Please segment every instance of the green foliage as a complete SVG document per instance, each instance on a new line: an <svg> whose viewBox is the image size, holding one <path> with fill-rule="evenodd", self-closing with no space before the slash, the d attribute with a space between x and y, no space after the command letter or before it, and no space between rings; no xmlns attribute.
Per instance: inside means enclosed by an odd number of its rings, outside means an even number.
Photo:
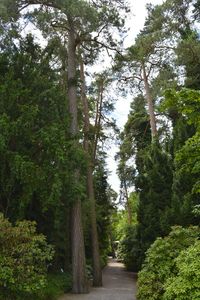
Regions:
<svg viewBox="0 0 200 300"><path fill-rule="evenodd" d="M200 134L200 120L199 116L200 102L200 92L194 90L184 89L179 92L172 95L167 94L167 99L172 99L168 101L174 101L177 106L179 111L186 117L186 121L191 125L195 126L196 130L196 134L195 134L190 138L186 141L185 145L177 152L176 157L177 166L178 172L184 173L189 175L193 175L194 178L192 190L192 193L200 193L200 184L198 179L200 172L200 162L199 158L200 154L199 150Z"/></svg>
<svg viewBox="0 0 200 300"><path fill-rule="evenodd" d="M199 163L199 130L200 122L199 118L200 98L199 91L182 88L180 91L168 90L165 94L165 100L163 103L163 109L176 112L176 118L174 121L173 140L174 138L174 152L175 158L174 162L175 168L173 184L172 209L171 212L172 221L182 225L197 224L199 221L197 215L196 217L192 214L193 206L199 204L198 196L199 192L199 180L198 180L200 172Z"/></svg>
<svg viewBox="0 0 200 300"><path fill-rule="evenodd" d="M183 228L179 226L174 226L171 231L169 235L164 238L158 238L150 247L147 252L145 261L142 269L139 273L138 278L138 300L156 300L164 299L163 295L165 292L165 285L168 279L173 276L176 276L177 272L176 258L178 257L181 252L191 246L198 239L200 232L198 227L192 226L188 228ZM169 298L172 299L177 299L175 298Z"/></svg>
<svg viewBox="0 0 200 300"><path fill-rule="evenodd" d="M174 107L181 113L186 117L186 121L190 124L194 124L194 125L198 126L200 122L199 112L200 102L200 91L189 89L184 88L180 90L182 91L168 90L165 93L165 101L163 104L163 108Z"/></svg>
<svg viewBox="0 0 200 300"><path fill-rule="evenodd" d="M131 224L128 224L130 220L128 214L127 209L116 210L113 212L111 221L112 223L112 238L116 252L117 259L119 259L123 261L125 265L128 270L138 270L138 259L137 257L138 253L136 249L138 242L136 238L137 230L137 215L138 199L138 195L134 192L132 192L129 197L128 201L131 214ZM114 244L117 243L117 245Z"/></svg>
<svg viewBox="0 0 200 300"><path fill-rule="evenodd" d="M194 136L187 140L185 144L177 154L176 156L177 164L177 169L179 169L179 173L191 175L193 176L193 184L192 191L189 191L196 194L200 194L200 183L199 179L200 173L200 146L199 148L200 140L200 132L197 132Z"/></svg>
<svg viewBox="0 0 200 300"><path fill-rule="evenodd" d="M158 236L162 236L170 231L170 221L168 218L168 212L170 208L171 202L172 172L172 161L170 156L163 148L162 144L157 140L151 143L151 134L149 121L145 106L145 102L143 96L137 96L131 106L131 112L122 134L122 142L119 155L120 159L118 170L121 179L126 180L128 186L132 186L134 183L139 200L133 214L137 214L137 226L133 229L127 229L121 245L124 252L124 261L130 270L132 266L135 270L140 268L145 256L145 252L151 244ZM127 175L127 165L133 171ZM135 159L135 165L130 165L131 159Z"/></svg>
<svg viewBox="0 0 200 300"><path fill-rule="evenodd" d="M118 154L119 159L118 170L118 174L123 188L126 183L127 188L133 185L135 172L134 167L128 161L136 154L136 159L137 167L139 168L140 160L140 156L138 152L146 147L150 144L151 138L150 126L147 113L145 107L145 101L144 96L140 95L134 99L134 100L131 104L131 110L129 114L128 119L126 123L123 131L120 136L121 141L120 150Z"/></svg>
<svg viewBox="0 0 200 300"><path fill-rule="evenodd" d="M45 287L43 288L37 296L38 297L34 296L28 299L39 300L57 300L59 296L70 291L72 286L72 278L70 274L68 273L53 273L47 275L47 279Z"/></svg>
<svg viewBox="0 0 200 300"><path fill-rule="evenodd" d="M170 229L170 225L168 217L168 211L170 207L171 203L172 172L172 165L170 157L161 147L156 141L144 153L143 160L143 168L137 179L137 187L140 192L139 194L138 217L138 233L137 237L139 240L141 246L141 250L138 260L143 261L145 252L158 236L163 236L168 233Z"/></svg>
<svg viewBox="0 0 200 300"><path fill-rule="evenodd" d="M192 31L189 35L180 42L176 51L178 57L177 60L179 65L184 65L186 70L186 75L185 86L188 88L199 90L200 86L200 77L199 73L200 61L200 43L198 35L198 32L194 31Z"/></svg>
<svg viewBox="0 0 200 300"><path fill-rule="evenodd" d="M177 271L176 276L170 276L166 283L164 287L166 291L163 298L165 300L198 300L200 297L200 272L199 268L200 264L200 241L196 241L195 244L183 251L181 253L175 260Z"/></svg>
<svg viewBox="0 0 200 300"><path fill-rule="evenodd" d="M68 226L69 218L69 206L77 195L84 199L85 194L84 179L84 173L86 162L83 150L77 144L77 136L73 140L69 134L69 115L67 111L67 102L66 91L61 83L63 79L60 70L62 61L57 52L54 54L51 43L44 49L34 42L33 36L29 35L24 38L20 38L16 46L14 38L10 37L9 44L1 44L0 59L0 161L1 168L0 177L0 210L13 221L26 218L37 222L39 231L45 234L50 242L55 245L56 254L54 263L56 268L69 268L69 240L69 233L62 234ZM78 164L83 175L78 184L73 171ZM55 68L55 60L57 65Z"/></svg>
<svg viewBox="0 0 200 300"><path fill-rule="evenodd" d="M114 191L112 190L107 181L107 173L105 169L105 161L103 160L97 164L94 177L95 182L95 195L96 203L97 223L97 227L99 236L100 248L100 253L102 262L102 266L106 266L105 265L107 258L108 253L110 249L110 231L111 225L110 216L113 210L113 202L115 201L116 195Z"/></svg>
<svg viewBox="0 0 200 300"><path fill-rule="evenodd" d="M198 204L199 205L195 205L193 209L192 213L197 216L200 216L200 205Z"/></svg>
<svg viewBox="0 0 200 300"><path fill-rule="evenodd" d="M46 58L46 54L42 52L39 46L35 44L31 36L27 36L25 40L21 40L18 48L15 47L15 51L10 52L10 48L4 50L0 57L1 75L0 80L1 84L0 93L1 99L0 110L1 114L0 121L0 127L1 131L0 140L1 162L2 170L0 178L1 182L0 192L2 200L2 205L1 210L13 218L11 211L14 209L15 213L15 218L20 217L24 217L28 207L34 198L38 199L43 209L47 209L49 205L55 203L61 196L64 185L60 183L66 180L68 176L67 172L59 167L61 163L66 162L66 151L69 146L66 142L67 134L65 127L67 123L64 106L64 96L60 91L60 87L56 82L57 78L50 66L50 60Z"/></svg>
<svg viewBox="0 0 200 300"><path fill-rule="evenodd" d="M127 213L124 209L122 210L116 208L112 213L111 220L111 224L112 228L111 232L112 240L115 241L119 241L124 237L124 233L127 223Z"/></svg>
<svg viewBox="0 0 200 300"><path fill-rule="evenodd" d="M0 225L1 229L0 236L0 294L4 297L1 299L6 299L8 296L11 299L23 299L34 293L37 294L46 284L47 263L52 260L54 252L52 247L47 244L46 239L43 235L38 235L36 232L36 226L34 222L24 221L19 222L14 226L0 214Z"/></svg>
<svg viewBox="0 0 200 300"><path fill-rule="evenodd" d="M117 257L118 257L123 260L124 263L128 271L129 270L134 271L138 271L142 262L139 260L140 256L140 251L141 251L139 242L137 236L137 225L126 225L126 226L123 231L124 231L124 236L120 241L119 247L118 248Z"/></svg>

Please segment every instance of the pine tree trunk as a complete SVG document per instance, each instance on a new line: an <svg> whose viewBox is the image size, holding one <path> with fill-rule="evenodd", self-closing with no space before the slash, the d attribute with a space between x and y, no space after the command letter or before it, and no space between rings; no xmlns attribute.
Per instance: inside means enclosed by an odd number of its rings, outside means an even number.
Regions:
<svg viewBox="0 0 200 300"><path fill-rule="evenodd" d="M91 231L92 245L93 265L93 285L97 287L102 286L102 273L100 261L99 246L98 236L97 227L96 217L95 198L94 191L93 178L93 174L92 176L93 171L93 167L90 165L88 166L87 175L87 180L88 194L90 202L91 225Z"/></svg>
<svg viewBox="0 0 200 300"><path fill-rule="evenodd" d="M89 148L89 139L88 137L90 128L89 113L88 101L86 95L85 78L84 69L84 65L81 57L80 60L80 65L81 83L82 95L84 115L84 147L85 151L89 154L89 160L87 168L87 187L88 195L90 203L91 228L92 251L93 261L93 285L96 286L102 286L102 274L100 261L99 246L97 227L96 216L96 209L95 204L96 204L94 191L93 174L93 159L92 154Z"/></svg>
<svg viewBox="0 0 200 300"><path fill-rule="evenodd" d="M154 110L154 106L150 90L150 88L146 71L144 64L142 64L143 76L144 83L145 87L146 98L148 106L150 121L151 130L152 138L153 139L157 136L157 132L156 121Z"/></svg>
<svg viewBox="0 0 200 300"><path fill-rule="evenodd" d="M73 204L71 217L72 219L72 261L73 283L73 293L88 293L88 283L86 274L86 270L85 253L83 231L82 224L81 207L81 203L80 199L75 199ZM68 34L68 89L69 105L69 109L71 120L70 132L72 137L77 135L78 131L77 108L77 100L76 77L76 49L75 34L73 26L73 21L72 23L69 16L68 19L70 28ZM78 183L79 177L79 173L78 168L75 171L75 176Z"/></svg>
<svg viewBox="0 0 200 300"><path fill-rule="evenodd" d="M73 204L72 211L72 263L73 281L73 285L72 289L73 293L79 294L88 293L89 289L89 287L87 278L86 274L85 253L84 244L83 233L81 213L81 202L82 201L78 200Z"/></svg>
<svg viewBox="0 0 200 300"><path fill-rule="evenodd" d="M104 87L103 80L98 84L98 97L96 110L95 127L95 134L93 150L93 162L95 162L96 158L97 151L97 147L100 133L100 128L102 115L103 99L103 91Z"/></svg>
<svg viewBox="0 0 200 300"><path fill-rule="evenodd" d="M126 198L126 206L128 218L128 224L131 225L132 221L131 207L130 206L128 192L126 182L124 179L124 186Z"/></svg>

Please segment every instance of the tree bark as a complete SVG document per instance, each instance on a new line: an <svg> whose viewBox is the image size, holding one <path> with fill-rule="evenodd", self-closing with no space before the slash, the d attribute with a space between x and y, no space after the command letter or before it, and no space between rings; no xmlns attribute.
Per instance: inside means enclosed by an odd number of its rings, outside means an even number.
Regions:
<svg viewBox="0 0 200 300"><path fill-rule="evenodd" d="M72 263L73 283L73 287L72 289L74 293L87 293L89 288L86 274L86 270L85 253L83 232L81 210L81 203L80 199L75 199L72 208ZM71 119L70 130L72 137L75 137L78 132L77 106L77 99L76 76L76 48L75 33L72 20L68 17L69 24L68 41L68 88L69 106L69 110ZM75 177L78 183L79 175L78 167L75 171Z"/></svg>
<svg viewBox="0 0 200 300"><path fill-rule="evenodd" d="M100 132L101 119L102 115L103 97L103 88L104 90L103 78L102 81L99 82L99 84L98 88L99 88L98 92L98 96L96 112L95 125L95 136L94 140L93 155L93 162L95 162L96 158L97 148Z"/></svg>
<svg viewBox="0 0 200 300"><path fill-rule="evenodd" d="M131 207L130 206L128 192L126 182L124 179L124 186L126 198L126 206L128 218L128 224L131 225L132 221Z"/></svg>
<svg viewBox="0 0 200 300"><path fill-rule="evenodd" d="M149 84L148 79L148 77L146 73L146 69L144 64L142 64L143 76L144 83L145 87L146 98L148 106L150 121L151 131L152 137L152 141L157 135L157 131L156 120L154 110L154 106L152 98Z"/></svg>
<svg viewBox="0 0 200 300"><path fill-rule="evenodd" d="M90 123L89 118L89 111L88 100L86 94L86 89L84 69L84 64L80 56L80 69L81 83L81 87L84 115L84 149L89 155L89 160L87 168L87 186L88 196L90 203L91 230L92 249L93 263L93 286L102 286L102 274L100 261L99 246L97 227L96 216L96 205L94 189L93 176L93 159L92 154L90 149L89 140Z"/></svg>

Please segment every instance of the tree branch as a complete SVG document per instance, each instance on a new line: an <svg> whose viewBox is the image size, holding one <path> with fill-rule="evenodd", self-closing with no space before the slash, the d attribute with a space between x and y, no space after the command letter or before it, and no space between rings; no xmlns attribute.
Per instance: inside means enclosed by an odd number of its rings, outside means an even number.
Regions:
<svg viewBox="0 0 200 300"><path fill-rule="evenodd" d="M25 1L20 1L19 4L19 8L21 5L21 9L20 7L19 12L31 5L43 5L51 7L58 9L59 9L63 8L61 6L57 5L58 4L54 2L56 1L44 0L29 0Z"/></svg>
<svg viewBox="0 0 200 300"><path fill-rule="evenodd" d="M119 55L123 57L122 53L117 49L105 44L104 43L99 41L96 39L89 39L91 40L87 40L85 41L94 42L109 50L117 52Z"/></svg>

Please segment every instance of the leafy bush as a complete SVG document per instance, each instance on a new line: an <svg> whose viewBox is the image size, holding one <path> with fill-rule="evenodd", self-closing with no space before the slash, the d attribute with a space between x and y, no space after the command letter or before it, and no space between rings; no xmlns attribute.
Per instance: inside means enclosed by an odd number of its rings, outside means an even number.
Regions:
<svg viewBox="0 0 200 300"><path fill-rule="evenodd" d="M180 226L174 226L168 237L163 238L159 238L153 243L149 249L146 254L146 258L142 269L138 275L138 300L151 300L164 299L163 295L165 291L165 284L168 279L169 278L177 273L176 259L182 251L186 249L195 243L199 235L199 228L195 226L192 226L188 228L183 228Z"/></svg>
<svg viewBox="0 0 200 300"><path fill-rule="evenodd" d="M196 243L185 250L181 252L181 253L175 261L178 272L175 276L170 277L167 281L165 285L166 292L165 293L163 299L168 300L200 300L200 241L196 241Z"/></svg>
<svg viewBox="0 0 200 300"><path fill-rule="evenodd" d="M25 299L30 295L39 293L40 290L44 288L46 284L47 262L51 261L54 252L51 246L48 245L43 234L36 234L36 225L34 222L24 221L19 222L14 226L0 214L0 291L0 296L3 299Z"/></svg>

